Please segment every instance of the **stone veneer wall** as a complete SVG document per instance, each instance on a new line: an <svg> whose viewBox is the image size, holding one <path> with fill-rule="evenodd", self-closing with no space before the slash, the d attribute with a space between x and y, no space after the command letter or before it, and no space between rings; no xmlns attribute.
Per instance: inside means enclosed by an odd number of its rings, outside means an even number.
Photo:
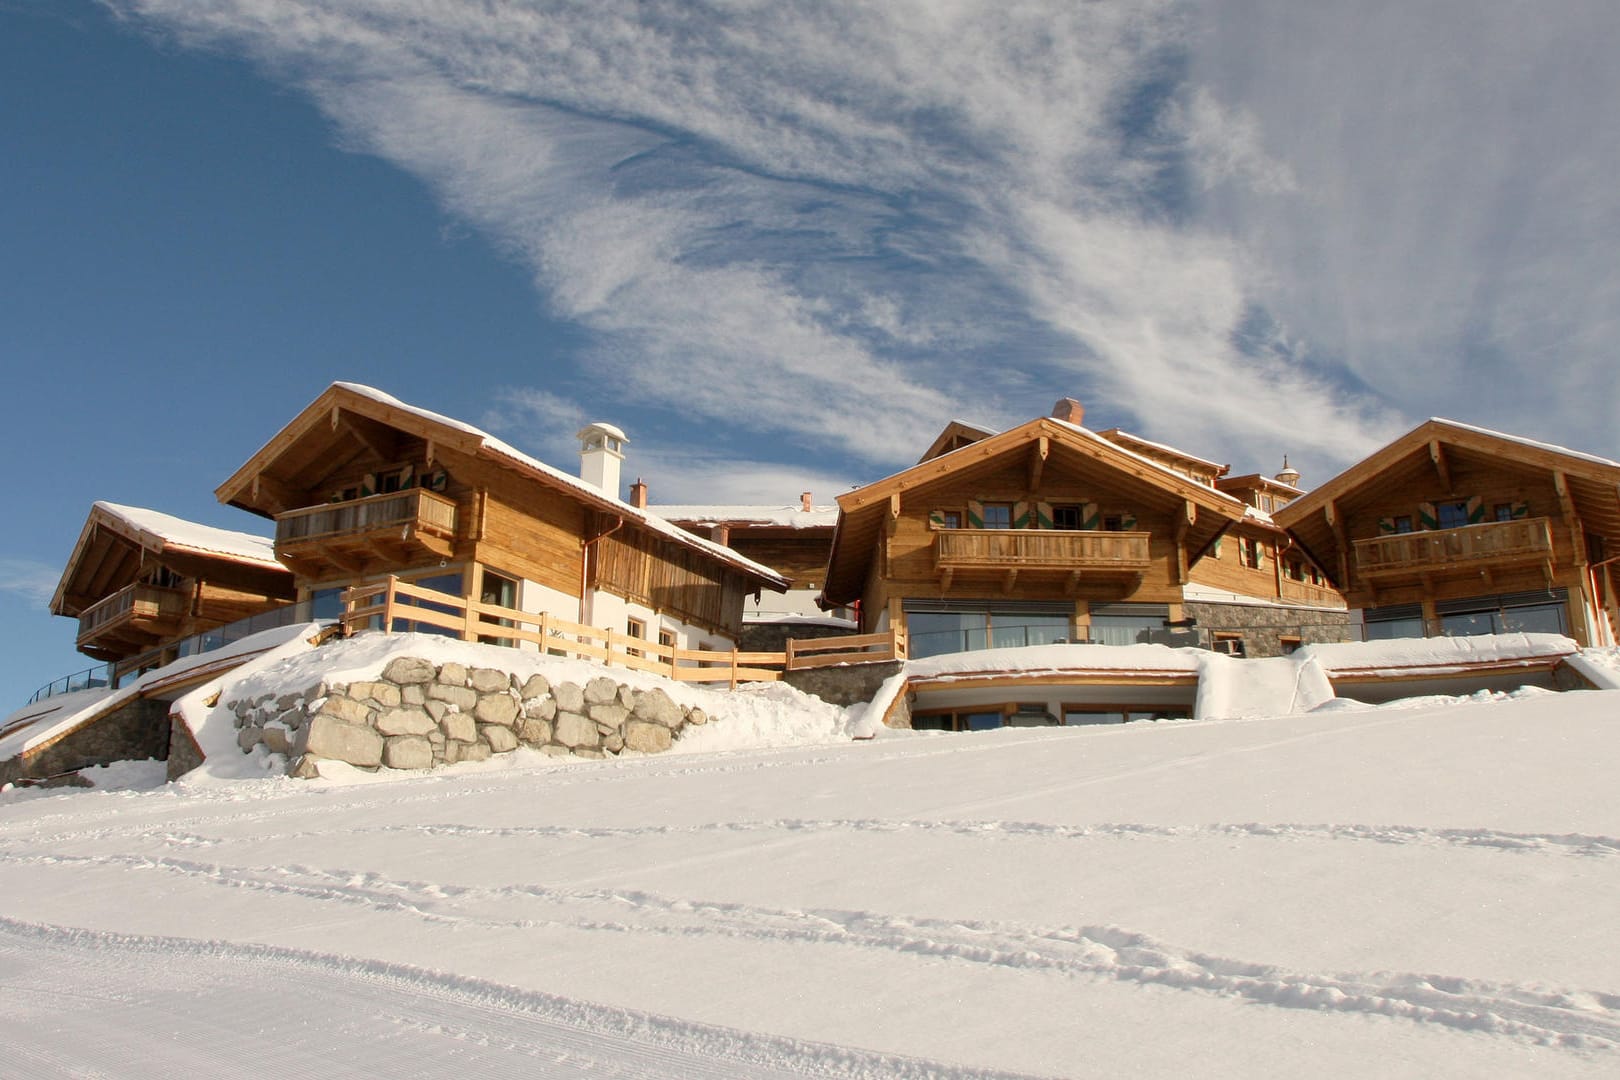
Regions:
<svg viewBox="0 0 1620 1080"><path fill-rule="evenodd" d="M702 709L678 705L662 689L640 690L604 677L591 678L583 687L570 682L552 683L538 673L524 680L500 670L400 656L389 663L377 680L339 684L318 683L301 692L226 702L235 717L239 745L245 753L260 745L295 759L290 775L314 777L318 760L339 760L363 768L425 769L440 764L482 760L526 745L551 755L599 758L629 750L652 754L666 750L687 724L702 725L709 719Z"/></svg>
<svg viewBox="0 0 1620 1080"><path fill-rule="evenodd" d="M1184 606L1185 616L1196 618L1198 629L1208 632L1221 631L1241 632L1245 640L1246 655L1255 658L1282 656L1281 636L1298 636L1303 644L1332 643L1353 640L1349 611L1314 608L1238 604L1190 600Z"/></svg>
<svg viewBox="0 0 1620 1080"><path fill-rule="evenodd" d="M170 702L150 699L137 699L63 737L42 750L19 755L0 764L0 784L27 779L54 776L85 768L127 760L163 759L167 756L170 738L169 723Z"/></svg>

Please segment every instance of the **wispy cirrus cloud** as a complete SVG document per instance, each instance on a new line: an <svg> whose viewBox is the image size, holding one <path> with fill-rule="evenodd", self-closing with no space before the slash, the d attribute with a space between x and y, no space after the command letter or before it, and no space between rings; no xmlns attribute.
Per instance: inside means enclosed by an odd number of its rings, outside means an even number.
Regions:
<svg viewBox="0 0 1620 1080"><path fill-rule="evenodd" d="M32 606L42 608L50 602L61 575L60 568L24 558L0 556L0 593L11 594Z"/></svg>
<svg viewBox="0 0 1620 1080"><path fill-rule="evenodd" d="M906 464L950 416L998 424L1022 420L1062 392L1092 398L1092 415L1260 469L1286 452L1321 469L1345 464L1448 395L1493 343L1518 348L1534 313L1520 295L1549 298L1563 280L1556 212L1535 258L1504 267L1488 294L1466 294L1467 262L1501 247L1460 244L1431 221L1458 164L1424 170L1421 146L1347 137L1344 147L1380 151L1348 167L1321 116L1373 116L1377 106L1343 103L1397 93L1396 66L1420 59L1416 43L1361 77L1355 66L1421 14L1390 11L1384 30L1354 32L1352 14L1282 14L1259 1L999 4L929 0L801 5L586 3L450 5L421 0L111 0L114 9L183 43L247 56L314 97L350 148L385 158L430 183L448 212L486 232L530 269L543 304L590 335L568 358L571 390L589 412L609 402L638 409L664 446L694 431L762 467L809 454L834 461L829 476ZM1452 101L1444 71L1414 89L1434 119L1472 117L1464 86ZM1593 302L1554 313L1587 350L1608 342ZM1463 35L1492 59L1512 54L1510 28ZM1424 185L1426 202L1388 199L1382 168ZM1614 401L1589 361L1579 361L1570 380ZM1351 258L1364 232L1401 259ZM1590 197L1596 192L1578 176L1536 190ZM1407 237L1395 241L1374 227L1384 202ZM1417 287L1429 271L1459 280L1452 290ZM1506 388L1530 382L1504 361L1494 373ZM1482 221L1485 193L1453 184ZM1246 62L1277 79L1242 78ZM1526 175L1497 160L1492 176ZM1560 140L1537 147L1549 162Z"/></svg>

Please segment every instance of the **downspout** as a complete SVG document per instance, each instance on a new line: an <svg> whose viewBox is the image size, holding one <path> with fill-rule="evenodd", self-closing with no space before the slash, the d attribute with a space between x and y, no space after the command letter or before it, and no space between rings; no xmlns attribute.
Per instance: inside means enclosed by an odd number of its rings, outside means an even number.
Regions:
<svg viewBox="0 0 1620 1080"><path fill-rule="evenodd" d="M586 623L586 599L589 588L589 571L591 550L596 543L618 531L626 522L622 516L617 517L614 525L593 537L582 541L581 582L578 605L578 622L582 625Z"/></svg>

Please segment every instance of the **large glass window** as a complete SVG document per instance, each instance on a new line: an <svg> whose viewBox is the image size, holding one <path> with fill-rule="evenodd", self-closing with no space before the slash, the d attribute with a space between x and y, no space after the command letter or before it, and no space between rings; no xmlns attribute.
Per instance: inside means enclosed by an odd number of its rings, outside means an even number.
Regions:
<svg viewBox="0 0 1620 1080"><path fill-rule="evenodd" d="M1004 648L1051 644L1068 640L1071 632L1070 616L1047 612L991 608L987 610L951 612L907 612L909 656L920 657L991 648Z"/></svg>
<svg viewBox="0 0 1620 1080"><path fill-rule="evenodd" d="M1011 503L984 503L982 509L982 524L984 529L1010 529L1012 525L1012 512L1013 508Z"/></svg>
<svg viewBox="0 0 1620 1080"><path fill-rule="evenodd" d="M1436 503L1437 519L1439 529L1450 529L1462 527L1469 524L1468 503L1464 500Z"/></svg>
<svg viewBox="0 0 1620 1080"><path fill-rule="evenodd" d="M1423 621L1420 615L1391 619L1368 620L1365 624L1366 639L1371 640L1387 640L1401 638L1420 638L1424 636Z"/></svg>
<svg viewBox="0 0 1620 1080"><path fill-rule="evenodd" d="M1147 634L1163 628L1164 616L1092 614L1090 640L1107 645L1126 645L1148 640Z"/></svg>

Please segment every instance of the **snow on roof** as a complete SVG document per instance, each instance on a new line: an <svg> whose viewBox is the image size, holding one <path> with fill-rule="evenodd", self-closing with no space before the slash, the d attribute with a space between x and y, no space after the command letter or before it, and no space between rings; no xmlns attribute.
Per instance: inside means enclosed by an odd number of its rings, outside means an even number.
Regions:
<svg viewBox="0 0 1620 1080"><path fill-rule="evenodd" d="M1061 425L1083 436L1102 443L1110 448L1183 483L1190 483L1211 495L1238 505L1246 505L1238 498L1209 485L1200 483L1158 461L1129 449L1089 429L1065 420L1048 417L1049 422Z"/></svg>
<svg viewBox="0 0 1620 1080"><path fill-rule="evenodd" d="M272 538L204 525L152 510L99 501L93 507L122 522L137 534L143 534L158 546L184 549L282 569L275 557Z"/></svg>
<svg viewBox="0 0 1620 1080"><path fill-rule="evenodd" d="M648 506L646 510L669 521L697 524L747 524L801 528L831 527L837 523L838 506L816 506L807 512L798 504L787 505L661 504Z"/></svg>
<svg viewBox="0 0 1620 1080"><path fill-rule="evenodd" d="M1274 598L1260 598L1213 587L1196 582L1188 582L1183 588L1183 598L1187 601L1221 603L1260 607L1275 607L1293 609L1331 610L1344 611L1347 606L1342 602L1336 605L1310 604L1298 601L1281 601Z"/></svg>
<svg viewBox="0 0 1620 1080"><path fill-rule="evenodd" d="M1207 466L1213 470L1219 471L1227 467L1222 464L1210 461L1189 453L1173 446L1144 438L1119 428L1109 429L1113 435L1098 435L1112 442L1116 436L1144 446L1159 450L1171 456L1187 461Z"/></svg>
<svg viewBox="0 0 1620 1080"><path fill-rule="evenodd" d="M1431 417L1430 421L1533 448L1551 452L1611 468L1620 469L1620 462L1561 446L1440 417Z"/></svg>
<svg viewBox="0 0 1620 1080"><path fill-rule="evenodd" d="M1484 664L1547 660L1577 653L1580 647L1570 638L1555 634L1511 633L1460 637L1407 638L1375 641L1305 645L1292 655L1316 659L1330 675L1367 672L1403 673L1457 671Z"/></svg>
<svg viewBox="0 0 1620 1080"><path fill-rule="evenodd" d="M694 535L645 510L637 508L575 475L565 472L524 453L481 429L435 412L408 404L378 389L358 383L337 382L332 385L433 422L458 430L479 439L483 448L541 474L593 500L607 502L619 513L676 542L701 550L718 559L786 587L789 581L775 570L746 558L724 546Z"/></svg>

